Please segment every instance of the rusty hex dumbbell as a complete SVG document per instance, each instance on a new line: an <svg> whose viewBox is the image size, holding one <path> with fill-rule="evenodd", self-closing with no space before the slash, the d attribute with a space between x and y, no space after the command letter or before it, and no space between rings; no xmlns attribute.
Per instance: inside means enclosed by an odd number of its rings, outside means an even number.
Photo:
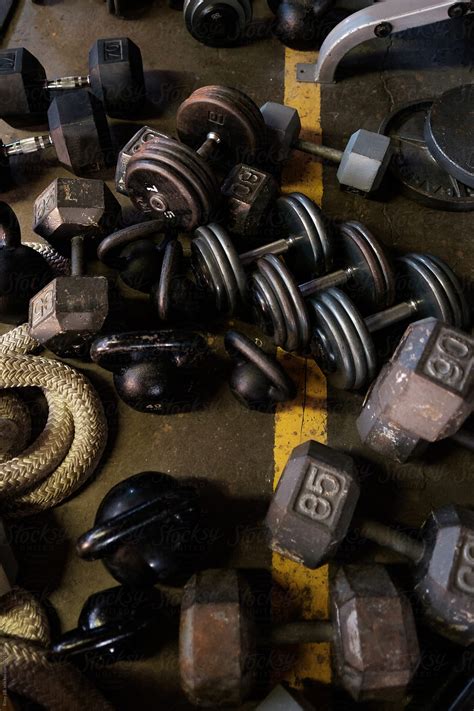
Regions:
<svg viewBox="0 0 474 711"><path fill-rule="evenodd" d="M254 617L252 594L243 575L235 570L209 570L197 573L185 586L181 610L180 635L180 665L181 683L189 701L197 707L239 706L251 692L255 682L254 675L259 645L270 646L332 642L333 665L338 682L358 701L398 698L405 691L419 663L419 650L413 613L407 598L396 588L383 566L341 566L334 575L331 594L332 620L313 620L273 625L268 634L261 634Z"/></svg>
<svg viewBox="0 0 474 711"><path fill-rule="evenodd" d="M367 394L357 425L362 441L373 449L400 462L404 462L422 451L429 442L435 442L449 437L469 449L474 449L474 436L462 426L474 409L474 339L466 333L434 318L429 318L414 323L409 326L390 361L382 370Z"/></svg>
<svg viewBox="0 0 474 711"><path fill-rule="evenodd" d="M266 525L269 532L270 546L273 550L312 569L317 568L334 555L347 534L352 523L360 491L359 479L353 458L315 441L309 441L294 449L282 475L266 516ZM423 526L421 540L372 520L354 521L354 530L360 536L403 555L411 562L414 568L414 592L420 601L427 621L440 633L456 642L468 646L474 642L474 512L452 504L433 511Z"/></svg>

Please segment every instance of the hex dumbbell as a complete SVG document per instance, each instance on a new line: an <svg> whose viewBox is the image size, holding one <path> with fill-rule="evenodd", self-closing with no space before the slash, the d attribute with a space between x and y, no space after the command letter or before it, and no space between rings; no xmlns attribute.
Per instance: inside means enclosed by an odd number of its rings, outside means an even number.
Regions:
<svg viewBox="0 0 474 711"><path fill-rule="evenodd" d="M332 250L330 231L320 210L310 199L299 193L294 193L278 199L275 205L275 216L282 229L288 236L239 255L225 229L215 223L196 229L191 246L193 270L199 283L214 294L217 311L232 313L238 309L239 305L247 302L248 286L244 266L250 264L266 254L284 255L291 269L297 274L309 275L328 272L331 264Z"/></svg>
<svg viewBox="0 0 474 711"><path fill-rule="evenodd" d="M341 185L358 192L369 193L378 189L388 167L392 153L390 138L381 134L361 129L352 135L343 151L338 150L300 139L301 125L297 110L287 106L273 102L268 102L260 108L270 137L271 156L275 162L280 163L287 160L292 150L298 150L339 165L337 177Z"/></svg>
<svg viewBox="0 0 474 711"><path fill-rule="evenodd" d="M310 440L294 449L282 475L266 516L266 524L270 537L270 545L273 550L310 568L317 568L335 553L349 531L360 492L358 475L352 458L331 448ZM415 592L421 603L426 618L435 629L448 638L465 645L473 644L474 635L474 513L458 506L448 505L433 512L424 524L422 541L373 521L364 520L356 525L360 535L404 555L414 564Z"/></svg>
<svg viewBox="0 0 474 711"><path fill-rule="evenodd" d="M113 334L99 338L92 344L90 354L93 361L114 374L114 385L118 395L129 406L141 412L156 414L169 414L186 412L201 407L203 401L202 366L209 353L207 342L202 336L196 333L179 330L161 330Z"/></svg>
<svg viewBox="0 0 474 711"><path fill-rule="evenodd" d="M310 312L312 325L311 352L316 361L327 375L328 380L338 389L359 389L372 381L376 374L377 362L375 347L371 334L407 319L419 319L434 317L456 327L465 328L469 321L469 309L459 281L448 265L434 256L425 254L410 254L398 259L397 288L401 301L397 304L366 318L362 316L349 297L338 289L329 289L315 297L310 297L306 303Z"/></svg>
<svg viewBox="0 0 474 711"><path fill-rule="evenodd" d="M333 642L333 664L339 683L357 700L397 698L405 691L419 663L419 650L413 614L407 598L397 590L385 569L379 565L340 567L333 578L331 600L333 621L314 620L274 625L266 636L257 629L252 607L252 597L243 575L234 570L210 570L198 573L186 584L182 600L180 630L180 665L181 683L189 701L196 706L215 708L224 705L239 706L251 691L254 684L252 662L256 659L258 644L289 645L304 643Z"/></svg>
<svg viewBox="0 0 474 711"><path fill-rule="evenodd" d="M155 587L139 588L116 586L93 594L86 599L79 616L77 628L64 633L50 646L49 655L52 661L69 661L87 667L137 659L154 653L163 641L163 628L169 621L169 615L165 601L161 593Z"/></svg>
<svg viewBox="0 0 474 711"><path fill-rule="evenodd" d="M52 102L48 110L49 135L45 135L22 139L6 144L0 141L0 165L3 183L8 184L10 177L10 161L12 157L40 152L54 145L58 162L67 169L76 174L80 174L97 171L112 162L112 142L106 116L101 103L86 89L56 97ZM0 186L3 190L6 186Z"/></svg>
<svg viewBox="0 0 474 711"><path fill-rule="evenodd" d="M420 452L429 442L435 442L448 437L469 448L474 450L474 436L461 427L472 412L474 405L474 339L468 334L430 317L409 326L390 361L382 370L370 389L357 422L358 431L363 442L382 454L403 462Z"/></svg>
<svg viewBox="0 0 474 711"><path fill-rule="evenodd" d="M126 168L124 186L133 203L145 213L162 219L163 223L187 231L209 222L219 200L220 194L216 176L207 162L218 150L221 160L228 159L233 165L244 158L249 162L263 144L265 129L263 119L257 107L249 97L238 90L219 86L209 86L198 89L179 106L176 119L177 131L182 143L163 137L145 141L129 159Z"/></svg>
<svg viewBox="0 0 474 711"><path fill-rule="evenodd" d="M343 286L351 292L364 310L389 306L393 302L395 285L392 271L384 251L367 228L359 222L346 222L340 224L332 242L332 252L338 255L339 269L298 285L291 272L282 261L272 254L265 256L257 261L257 270L251 275L250 286L254 315L261 328L274 339L275 344L289 351L300 351L305 349L311 340L312 328L308 298L336 285Z"/></svg>
<svg viewBox="0 0 474 711"><path fill-rule="evenodd" d="M0 51L0 93L1 115L3 119L31 117L38 121L44 120L51 100L51 95L62 90L81 89L89 88L97 99L101 102L109 115L115 117L129 117L141 109L145 96L145 89L142 59L139 47L128 38L97 39L89 53L89 76L73 76L47 80L45 70L37 58L24 48L14 48Z"/></svg>
<svg viewBox="0 0 474 711"><path fill-rule="evenodd" d="M169 475L156 472L144 472L128 478L114 486L107 494L98 508L94 526L77 540L76 549L80 557L88 561L101 559L112 576L121 583L130 586L150 586L157 582L174 581L188 577L199 564L200 555L193 541L193 534L197 529L201 516L200 500L196 489L180 482ZM196 538L199 543L199 534Z"/></svg>

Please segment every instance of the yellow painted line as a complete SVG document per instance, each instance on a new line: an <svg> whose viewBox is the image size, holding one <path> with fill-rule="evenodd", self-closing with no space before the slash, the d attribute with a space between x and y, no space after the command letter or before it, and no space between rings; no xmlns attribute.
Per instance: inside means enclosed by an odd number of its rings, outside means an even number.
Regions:
<svg viewBox="0 0 474 711"><path fill-rule="evenodd" d="M275 473L274 486L276 486L289 456L294 447L310 438L327 443L327 390L325 378L313 360L307 360L279 351L279 358L298 385L298 399L294 402L279 408L276 414L274 451ZM303 618L327 617L328 612L328 566L313 571L273 553L273 578L286 592L293 606ZM284 103L298 109L302 125L302 137L317 141L321 134L320 113L320 85L295 82L297 62L314 61L314 56L286 49ZM285 192L301 191L321 205L323 190L322 165L309 156L295 152L284 173L283 186ZM296 662L285 678L293 687L301 687L305 678L329 683L331 679L330 656L329 645L300 645Z"/></svg>

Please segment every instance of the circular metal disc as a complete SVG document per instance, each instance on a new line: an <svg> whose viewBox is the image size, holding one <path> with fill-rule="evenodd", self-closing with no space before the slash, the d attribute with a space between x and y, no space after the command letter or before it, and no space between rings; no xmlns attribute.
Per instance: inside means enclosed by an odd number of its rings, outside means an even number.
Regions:
<svg viewBox="0 0 474 711"><path fill-rule="evenodd" d="M467 299L460 282L450 267L442 260L435 256L430 254L429 256L430 260L438 266L450 283L452 288L452 298L456 298L461 312L461 321L455 325L465 330L469 328L471 324L470 309Z"/></svg>
<svg viewBox="0 0 474 711"><path fill-rule="evenodd" d="M215 295L215 300L216 308L219 313L225 312L228 306L227 295L227 291L219 267L216 262L213 254L209 247L206 239L196 237L191 244L191 248L192 258L191 262L192 268L198 282L205 290L209 291Z"/></svg>
<svg viewBox="0 0 474 711"><path fill-rule="evenodd" d="M305 205L298 199L298 195L291 194L279 198L275 204L275 218L287 237L291 237L295 239L288 252L284 255L285 261L296 278L305 278L309 276L316 276L325 272L326 263L325 254L319 235L313 220Z"/></svg>
<svg viewBox="0 0 474 711"><path fill-rule="evenodd" d="M386 118L380 128L380 132L391 137L394 148L394 154L390 164L390 173L399 183L403 191L408 197L435 209L451 211L465 211L474 210L474 190L461 182L442 168L432 155L425 141L425 122L433 101L423 100L403 105Z"/></svg>
<svg viewBox="0 0 474 711"><path fill-rule="evenodd" d="M397 285L400 301L413 301L416 305L416 320L430 317L434 317L452 324L453 316L451 307L445 291L440 282L430 269L418 258L425 255L409 254L398 259L397 280Z"/></svg>
<svg viewBox="0 0 474 711"><path fill-rule="evenodd" d="M273 338L274 342L277 346L281 346L285 344L286 340L286 331L285 320L282 312L274 293L265 276L259 272L252 273L250 289L253 308L253 312L255 320L261 329L268 335Z"/></svg>
<svg viewBox="0 0 474 711"><path fill-rule="evenodd" d="M445 92L433 103L429 111L424 132L426 143L431 153L440 165L451 175L469 187L474 188L474 162L473 158L474 136L474 84L460 86Z"/></svg>
<svg viewBox="0 0 474 711"><path fill-rule="evenodd" d="M310 325L307 310L304 301L292 276L283 262L274 255L268 255L262 259L271 264L273 268L279 275L289 298L291 299L297 319L299 334L300 347L305 347L309 341L310 335ZM275 289L278 298L281 294Z"/></svg>
<svg viewBox="0 0 474 711"><path fill-rule="evenodd" d="M300 338L297 314L292 300L285 287L284 283L279 274L270 262L264 258L257 263L259 269L266 279L268 284L273 291L276 298L284 319L286 332L286 339L284 343L276 344L290 352L300 350Z"/></svg>
<svg viewBox="0 0 474 711"><path fill-rule="evenodd" d="M209 226L215 237L219 242L231 267L239 292L240 297L243 301L247 301L247 281L245 272L240 261L239 256L230 237L222 227L216 224L213 224Z"/></svg>

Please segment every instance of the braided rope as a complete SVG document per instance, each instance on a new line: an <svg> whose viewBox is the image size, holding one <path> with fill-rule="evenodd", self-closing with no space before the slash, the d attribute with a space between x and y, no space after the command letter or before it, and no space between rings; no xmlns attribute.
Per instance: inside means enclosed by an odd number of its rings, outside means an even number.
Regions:
<svg viewBox="0 0 474 711"><path fill-rule="evenodd" d="M70 275L70 260L69 260L61 255L48 245L36 242L28 242L24 245L33 249L41 255L48 263L53 270L58 275Z"/></svg>
<svg viewBox="0 0 474 711"><path fill-rule="evenodd" d="M112 707L85 677L68 662L54 663L49 661L46 648L50 639L49 626L45 612L37 600L27 592L20 589L14 589L0 599L0 653L3 675L8 689L41 705L50 711L82 711L87 708L96 711L112 711Z"/></svg>
<svg viewBox="0 0 474 711"><path fill-rule="evenodd" d="M35 442L20 455L0 464L0 507L8 516L23 516L32 514L58 504L80 487L96 468L105 447L107 435L107 427L102 405L95 391L85 377L61 362L20 354L36 346L37 342L30 337L27 326L21 326L0 337L0 389L38 387L42 389L48 402L49 414L47 423L42 433Z"/></svg>
<svg viewBox="0 0 474 711"><path fill-rule="evenodd" d="M7 461L12 457L23 451L29 442L31 435L31 417L27 406L21 399L12 393L0 393L0 463Z"/></svg>

